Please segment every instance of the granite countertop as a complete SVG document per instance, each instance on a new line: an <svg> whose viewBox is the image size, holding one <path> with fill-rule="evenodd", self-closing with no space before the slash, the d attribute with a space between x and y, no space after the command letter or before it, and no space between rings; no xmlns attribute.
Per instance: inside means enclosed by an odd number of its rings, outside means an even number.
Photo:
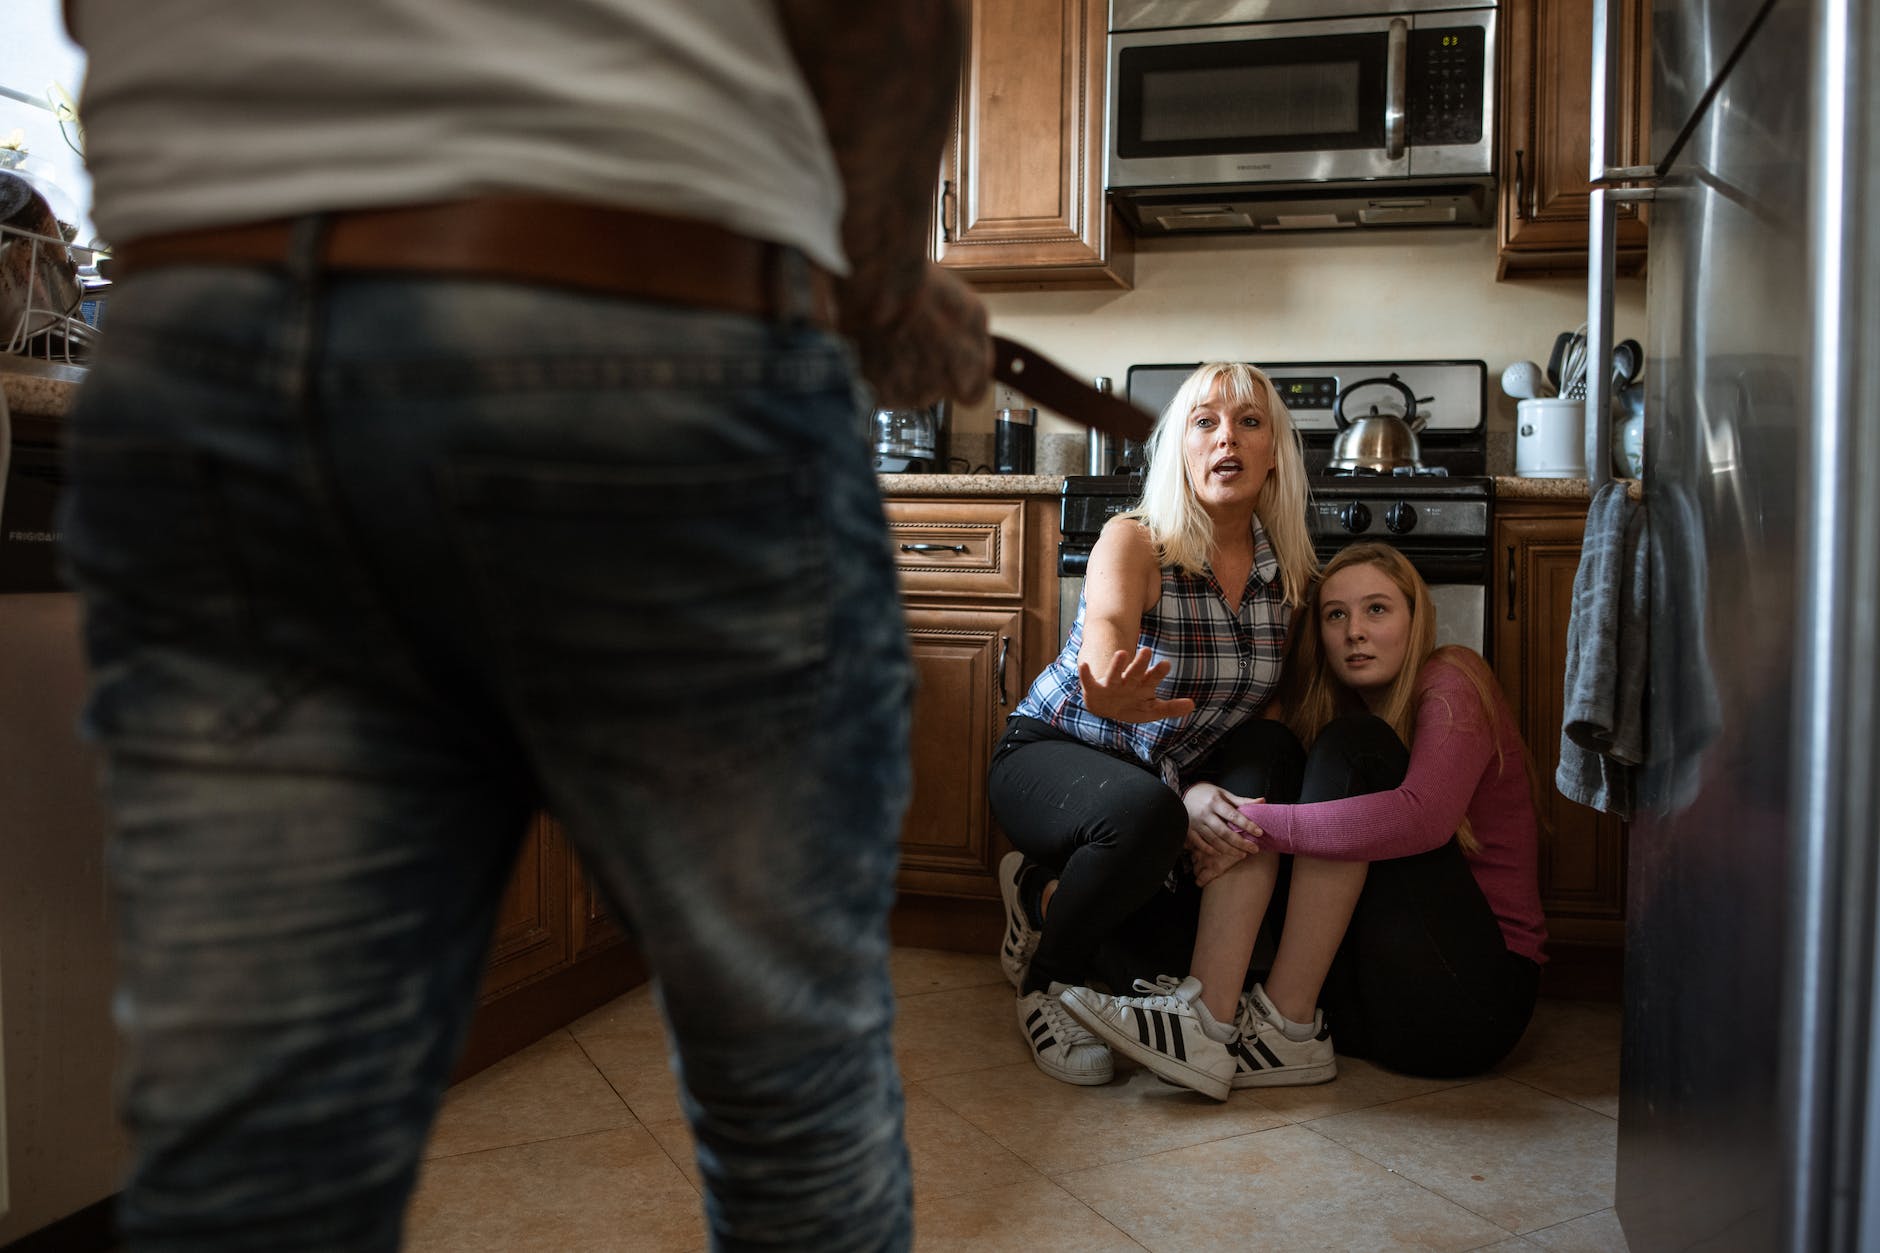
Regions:
<svg viewBox="0 0 1880 1253"><path fill-rule="evenodd" d="M1059 496L1065 479L1063 475L967 474L883 474L877 476L882 495L895 497L977 496L1000 497L1023 496Z"/></svg>
<svg viewBox="0 0 1880 1253"><path fill-rule="evenodd" d="M1494 491L1497 500L1570 500L1583 502L1590 501L1592 493L1589 481L1582 478L1544 478L1499 476L1494 479ZM1635 479L1627 479L1628 495L1633 500L1641 499L1642 483Z"/></svg>
<svg viewBox="0 0 1880 1253"><path fill-rule="evenodd" d="M1590 499L1589 481L1583 478L1548 478L1505 476L1495 476L1493 480L1494 495L1497 500L1567 500L1586 501Z"/></svg>
<svg viewBox="0 0 1880 1253"><path fill-rule="evenodd" d="M64 414L87 372L81 367L59 364L0 352L0 387L10 412L30 416L60 416Z"/></svg>

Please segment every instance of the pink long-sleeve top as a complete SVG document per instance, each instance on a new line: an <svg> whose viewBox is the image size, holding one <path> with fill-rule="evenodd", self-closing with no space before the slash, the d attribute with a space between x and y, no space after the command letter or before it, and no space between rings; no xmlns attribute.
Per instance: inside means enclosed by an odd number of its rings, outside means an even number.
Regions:
<svg viewBox="0 0 1880 1253"><path fill-rule="evenodd" d="M1480 849L1466 860L1499 924L1508 950L1538 963L1544 962L1545 929L1537 882L1537 827L1525 769L1523 744L1510 711L1497 694L1492 724L1470 679L1453 659L1434 657L1419 676L1414 734L1405 782L1394 790L1308 804L1251 804L1243 807L1265 834L1261 847L1336 860L1381 861L1437 849L1455 834L1466 814Z"/></svg>

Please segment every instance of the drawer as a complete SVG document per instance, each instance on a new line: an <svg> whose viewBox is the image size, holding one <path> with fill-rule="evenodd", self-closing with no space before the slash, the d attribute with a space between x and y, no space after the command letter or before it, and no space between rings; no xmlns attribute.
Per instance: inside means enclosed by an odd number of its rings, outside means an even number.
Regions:
<svg viewBox="0 0 1880 1253"><path fill-rule="evenodd" d="M892 552L904 593L968 597L1018 597L1022 594L1023 503L1018 501L918 501L884 501L890 532Z"/></svg>

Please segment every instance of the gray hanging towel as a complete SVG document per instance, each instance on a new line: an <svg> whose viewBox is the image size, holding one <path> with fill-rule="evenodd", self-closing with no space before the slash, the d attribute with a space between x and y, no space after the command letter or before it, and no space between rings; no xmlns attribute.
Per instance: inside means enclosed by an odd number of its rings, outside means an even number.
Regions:
<svg viewBox="0 0 1880 1253"><path fill-rule="evenodd" d="M1571 615L1568 626L1560 760L1555 781L1563 797L1627 818L1632 812L1636 788L1635 771L1645 758L1644 702L1648 659L1648 606L1650 557L1645 506L1629 499L1625 482L1611 481L1597 491L1589 508L1581 559L1574 581Z"/></svg>

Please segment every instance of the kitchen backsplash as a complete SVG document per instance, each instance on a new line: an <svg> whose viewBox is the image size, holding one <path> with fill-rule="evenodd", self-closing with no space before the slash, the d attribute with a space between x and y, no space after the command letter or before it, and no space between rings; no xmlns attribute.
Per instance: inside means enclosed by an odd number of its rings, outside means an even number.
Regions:
<svg viewBox="0 0 1880 1253"><path fill-rule="evenodd" d="M994 331L1036 347L1079 376L1111 375L1120 393L1129 365L1210 359L1323 360L1390 358L1480 358L1489 367L1491 460L1511 463L1515 402L1500 391L1499 377L1506 364L1525 359L1543 365L1557 333L1576 329L1586 318L1584 278L1497 280L1493 230L1381 231L1374 235L1221 237L1160 241L1137 248L1135 290L996 292L985 295ZM1643 335L1644 279L1619 280L1614 318L1619 337ZM978 445L977 435L989 440L995 399L991 394L980 404L954 412L956 443ZM1068 435L1081 447L1080 429L1049 412L1040 412L1039 440Z"/></svg>

